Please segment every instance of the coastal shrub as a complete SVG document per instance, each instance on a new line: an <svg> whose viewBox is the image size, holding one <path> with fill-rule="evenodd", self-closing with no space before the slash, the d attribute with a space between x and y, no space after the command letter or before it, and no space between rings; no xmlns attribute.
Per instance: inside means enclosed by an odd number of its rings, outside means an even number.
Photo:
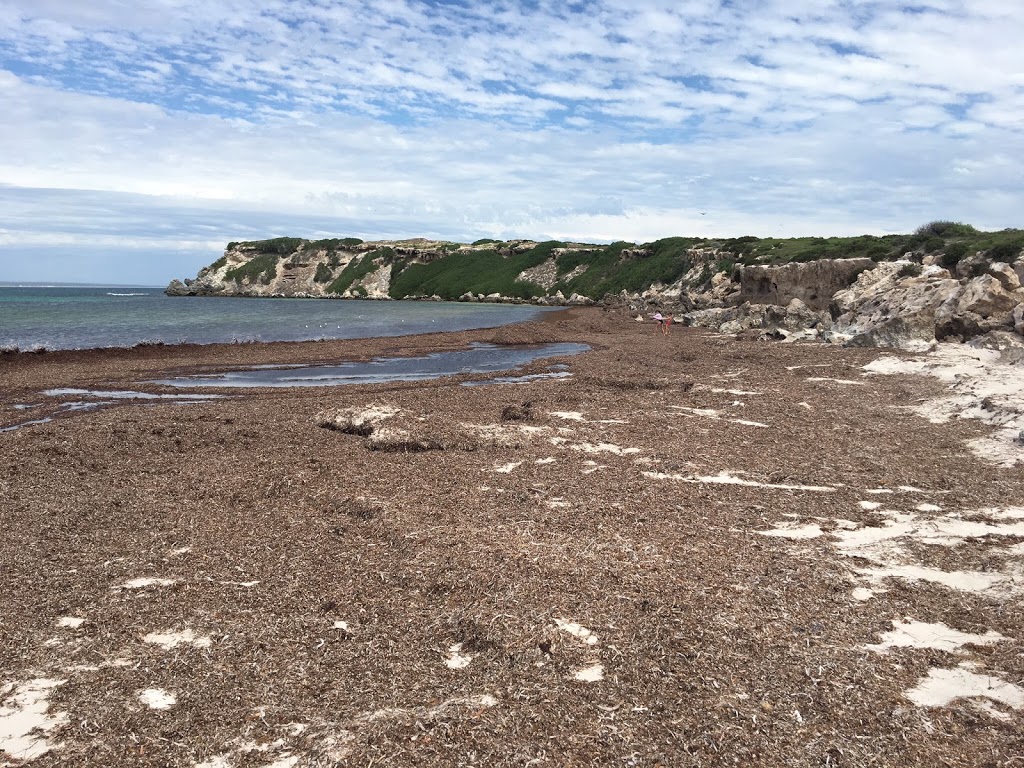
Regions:
<svg viewBox="0 0 1024 768"><path fill-rule="evenodd" d="M944 248L945 244L945 240L941 237L937 236L932 236L927 239L923 245L925 253L933 253Z"/></svg>
<svg viewBox="0 0 1024 768"><path fill-rule="evenodd" d="M1024 240L1012 240L999 243L988 250L986 255L990 261L997 262L1013 262L1021 254L1021 250L1024 249Z"/></svg>
<svg viewBox="0 0 1024 768"><path fill-rule="evenodd" d="M240 283L247 279L250 283L259 282L263 284L268 284L276 277L278 263L280 259L278 255L273 253L264 253L255 256L247 262L229 270L225 273L225 278Z"/></svg>
<svg viewBox="0 0 1024 768"><path fill-rule="evenodd" d="M253 250L261 254L276 254L282 256L286 256L292 254L306 241L300 238L286 237L281 237L259 241L250 241L235 243L236 246Z"/></svg>
<svg viewBox="0 0 1024 768"><path fill-rule="evenodd" d="M936 236L944 238L955 237L966 237L979 234L977 230L971 225L958 222L943 220L938 220L927 223L921 226L915 231L915 235L922 236L926 238Z"/></svg>
<svg viewBox="0 0 1024 768"><path fill-rule="evenodd" d="M497 244L501 242L501 241L495 239L487 238L483 238L475 241L470 244L476 246L488 244Z"/></svg>
<svg viewBox="0 0 1024 768"><path fill-rule="evenodd" d="M527 252L504 257L491 248L474 251L457 251L425 264L408 263L398 274L392 273L390 294L393 298L436 295L444 299L453 300L468 292L486 295L496 293L509 297L528 299L544 295L543 289L536 284L515 280L521 272L540 264L550 257L551 251L563 244L552 242L539 244Z"/></svg>
<svg viewBox="0 0 1024 768"><path fill-rule="evenodd" d="M897 278L910 277L916 277L921 275L922 271L921 265L914 263L907 263L901 267L897 273Z"/></svg>
<svg viewBox="0 0 1024 768"><path fill-rule="evenodd" d="M321 283L325 283L331 281L333 277L333 269L326 263L322 262L318 264L316 272L313 278L314 282Z"/></svg>
<svg viewBox="0 0 1024 768"><path fill-rule="evenodd" d="M657 283L668 285L677 281L692 267L692 260L688 252L699 240L695 238L673 237L648 243L635 251L636 255L629 258L623 258L623 251L635 249L633 243L617 242L598 250L586 252L586 255L564 254L589 265L587 271L571 280L561 284L560 289L566 294L574 292L596 298L625 291L642 291ZM559 257L559 272L569 263Z"/></svg>
<svg viewBox="0 0 1024 768"><path fill-rule="evenodd" d="M961 241L950 244L940 256L938 260L940 265L946 268L953 268L968 252L969 248L967 243Z"/></svg>
<svg viewBox="0 0 1024 768"><path fill-rule="evenodd" d="M720 258L715 262L714 269L715 273L731 273L737 262L735 258Z"/></svg>
<svg viewBox="0 0 1024 768"><path fill-rule="evenodd" d="M227 261L226 255L221 257L207 267L207 271L215 271L220 269L226 265Z"/></svg>
<svg viewBox="0 0 1024 768"><path fill-rule="evenodd" d="M327 293L341 294L348 290L354 283L377 269L376 258L380 251L376 250L368 253L362 257L353 259L342 271L326 289Z"/></svg>

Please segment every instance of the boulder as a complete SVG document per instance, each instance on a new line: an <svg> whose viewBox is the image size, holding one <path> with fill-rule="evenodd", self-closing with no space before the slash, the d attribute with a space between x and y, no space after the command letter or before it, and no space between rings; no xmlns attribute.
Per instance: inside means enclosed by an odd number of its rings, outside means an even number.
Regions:
<svg viewBox="0 0 1024 768"><path fill-rule="evenodd" d="M1006 291L1011 293L1021 288L1021 280L1015 269L1008 264L1001 262L994 262L989 267L989 274L999 281L1002 288Z"/></svg>

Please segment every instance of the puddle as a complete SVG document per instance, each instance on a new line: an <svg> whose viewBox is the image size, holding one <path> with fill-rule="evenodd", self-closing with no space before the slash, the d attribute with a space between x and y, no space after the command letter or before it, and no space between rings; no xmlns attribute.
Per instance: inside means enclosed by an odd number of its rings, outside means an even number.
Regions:
<svg viewBox="0 0 1024 768"><path fill-rule="evenodd" d="M563 343L523 347L514 347L480 344L461 351L435 353L420 357L402 358L376 358L367 362L349 362L326 366L264 366L230 371L214 374L156 380L149 383L181 388L197 387L212 388L255 388L331 386L428 380L457 374L475 374L514 370L539 359L579 354L590 349L589 345L574 343ZM566 372L556 372L532 377L566 377ZM487 382L472 382L476 385L495 382L491 380ZM527 376L512 381L530 380Z"/></svg>

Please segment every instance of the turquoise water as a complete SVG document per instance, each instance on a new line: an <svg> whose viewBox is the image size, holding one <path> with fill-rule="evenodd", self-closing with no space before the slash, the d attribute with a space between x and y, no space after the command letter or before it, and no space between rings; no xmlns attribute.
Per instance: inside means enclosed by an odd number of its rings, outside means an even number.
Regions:
<svg viewBox="0 0 1024 768"><path fill-rule="evenodd" d="M73 349L103 347L128 347L143 343L211 343L265 341L291 341L388 336L494 327L533 319L549 309L534 306L440 302L402 302L343 300L206 297L166 297L161 288L116 286L34 287L0 286L0 349Z"/></svg>

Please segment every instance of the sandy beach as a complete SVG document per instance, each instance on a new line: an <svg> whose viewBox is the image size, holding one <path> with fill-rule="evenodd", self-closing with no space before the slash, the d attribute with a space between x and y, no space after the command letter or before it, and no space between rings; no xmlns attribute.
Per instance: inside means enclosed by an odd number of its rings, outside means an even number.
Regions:
<svg viewBox="0 0 1024 768"><path fill-rule="evenodd" d="M1024 467L1005 438L998 452L982 448L1002 427L967 418L972 405L949 399L956 376L923 375L926 356L884 350L773 343L678 327L667 337L621 312L581 307L501 329L372 340L141 348L0 356L0 427L54 418L0 434L0 765L67 766L583 766L1019 766L1024 747ZM208 390L226 398L202 402L127 400L91 411L59 410L80 396L40 394L61 388L170 394L147 380L249 365L320 363L463 349L470 343L585 342L590 353L534 362L520 374L550 373L555 362L567 376L468 387L479 374L422 382L284 389Z"/></svg>

